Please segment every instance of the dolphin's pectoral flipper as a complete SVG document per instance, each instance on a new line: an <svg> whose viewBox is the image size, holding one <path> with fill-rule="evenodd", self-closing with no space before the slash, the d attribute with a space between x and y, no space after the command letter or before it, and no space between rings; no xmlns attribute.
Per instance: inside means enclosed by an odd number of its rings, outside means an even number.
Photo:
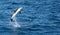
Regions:
<svg viewBox="0 0 60 35"><path fill-rule="evenodd" d="M13 21L13 19L10 20Z"/></svg>

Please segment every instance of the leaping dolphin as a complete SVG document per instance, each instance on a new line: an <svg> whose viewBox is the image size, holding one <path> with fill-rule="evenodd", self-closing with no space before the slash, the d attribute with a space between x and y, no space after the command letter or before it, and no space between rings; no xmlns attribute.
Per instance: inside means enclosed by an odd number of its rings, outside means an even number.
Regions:
<svg viewBox="0 0 60 35"><path fill-rule="evenodd" d="M22 7L21 7L19 8L12 14L11 19L11 23L12 21L11 25L16 28L17 27L22 27L16 22L15 17L20 11L21 13Z"/></svg>
<svg viewBox="0 0 60 35"><path fill-rule="evenodd" d="M22 7L21 7L19 8L15 11L11 17L11 21L13 21L13 19L20 11L21 13Z"/></svg>

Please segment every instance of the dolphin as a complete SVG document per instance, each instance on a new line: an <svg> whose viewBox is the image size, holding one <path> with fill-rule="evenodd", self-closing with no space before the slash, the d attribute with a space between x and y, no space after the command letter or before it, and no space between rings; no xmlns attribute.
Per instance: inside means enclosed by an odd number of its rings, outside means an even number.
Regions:
<svg viewBox="0 0 60 35"><path fill-rule="evenodd" d="M22 7L19 8L15 11L14 12L11 17L11 21L15 21L13 19L20 11L21 13Z"/></svg>
<svg viewBox="0 0 60 35"><path fill-rule="evenodd" d="M21 13L22 7L21 7L19 8L15 11L14 12L11 17L11 24L14 28L18 27L22 27L16 22L15 17L20 11Z"/></svg>

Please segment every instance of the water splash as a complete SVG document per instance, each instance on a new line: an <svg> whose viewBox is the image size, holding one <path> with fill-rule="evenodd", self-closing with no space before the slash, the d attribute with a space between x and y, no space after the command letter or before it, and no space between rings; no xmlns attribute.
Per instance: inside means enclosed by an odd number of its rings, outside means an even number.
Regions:
<svg viewBox="0 0 60 35"><path fill-rule="evenodd" d="M16 17L15 16L13 20L15 21L10 21L9 26L9 28L14 29L20 28L22 26L16 21Z"/></svg>
<svg viewBox="0 0 60 35"><path fill-rule="evenodd" d="M16 17L13 18L14 21L10 21L10 25L14 28L20 28L21 26L21 24L20 26L16 20Z"/></svg>

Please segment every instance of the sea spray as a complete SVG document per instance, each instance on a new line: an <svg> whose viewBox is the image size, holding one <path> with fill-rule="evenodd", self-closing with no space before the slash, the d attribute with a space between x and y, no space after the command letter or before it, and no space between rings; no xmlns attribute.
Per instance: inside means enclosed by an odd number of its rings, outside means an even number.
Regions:
<svg viewBox="0 0 60 35"><path fill-rule="evenodd" d="M11 28L13 32L12 31L12 35L17 35L18 33L17 34L19 27L20 29L21 25L20 26L16 20L16 17L14 17L13 21L10 21L9 26L10 30Z"/></svg>
<svg viewBox="0 0 60 35"><path fill-rule="evenodd" d="M10 22L9 26L10 25L14 28L20 28L21 26L21 24L20 26L16 20L16 17L14 17L12 22L11 20Z"/></svg>

